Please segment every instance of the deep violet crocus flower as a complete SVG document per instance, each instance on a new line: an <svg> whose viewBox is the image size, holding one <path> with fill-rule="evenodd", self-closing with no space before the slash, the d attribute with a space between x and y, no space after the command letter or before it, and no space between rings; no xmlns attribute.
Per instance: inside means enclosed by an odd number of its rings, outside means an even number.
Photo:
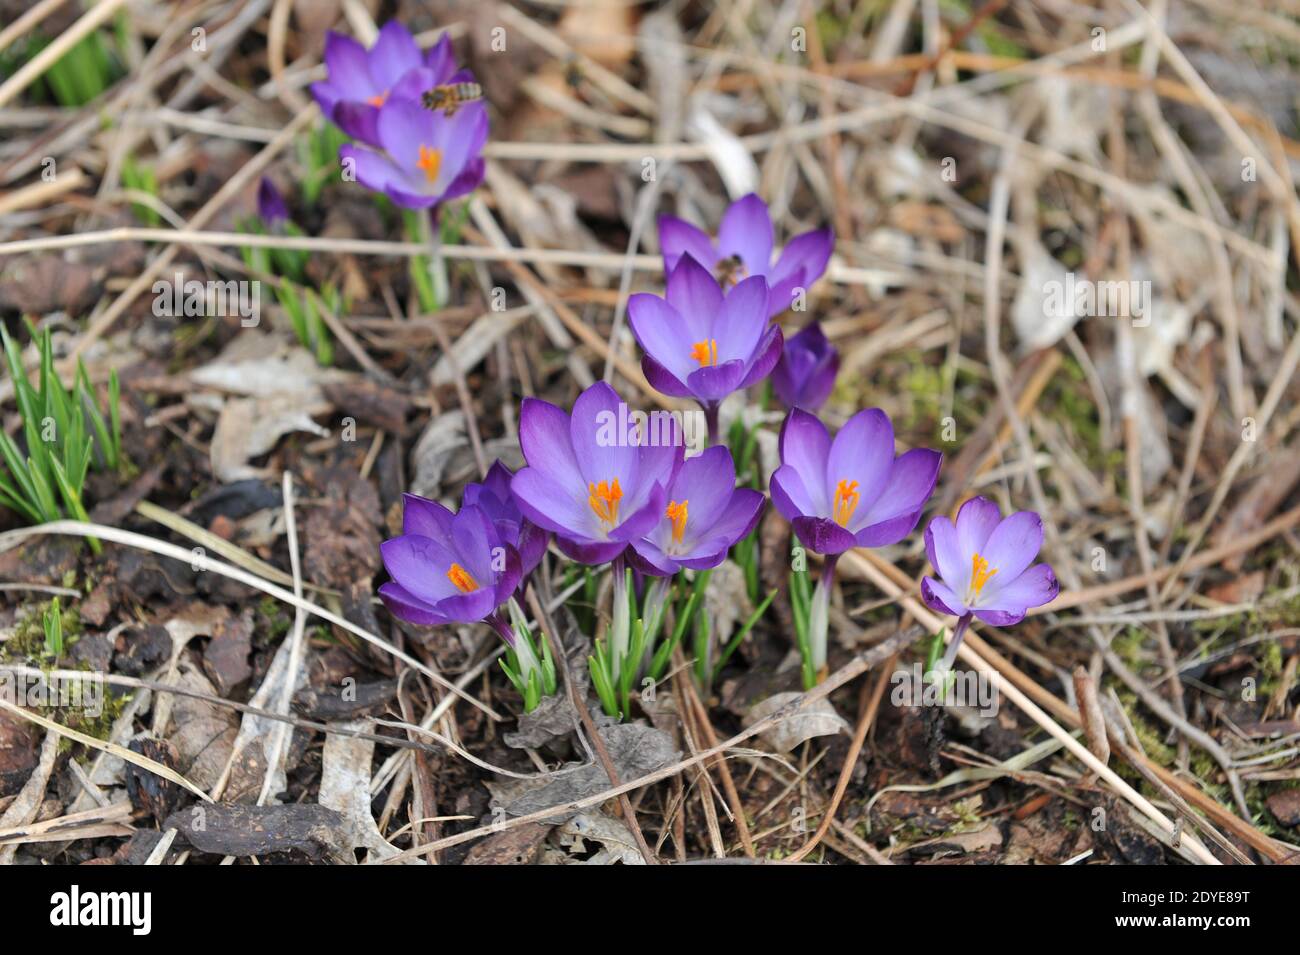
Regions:
<svg viewBox="0 0 1300 955"><path fill-rule="evenodd" d="M521 581L525 581L539 563L546 549L549 536L547 532L524 517L510 489L513 473L498 459L490 468L482 483L468 483L463 490L463 504L477 506L486 513L504 544L516 548L521 562Z"/></svg>
<svg viewBox="0 0 1300 955"><path fill-rule="evenodd" d="M781 357L772 373L771 380L772 389L779 399L789 407L814 412L823 405L832 392L839 369L840 361L839 353L829 342L815 320L792 337L786 339Z"/></svg>
<svg viewBox="0 0 1300 955"><path fill-rule="evenodd" d="M438 85L471 81L473 76L467 71L457 71L449 34L444 34L434 46L422 53L412 35L400 22L390 21L380 30L373 46L368 50L355 39L331 31L327 36L323 58L327 69L327 80L312 84L311 91L324 115L349 135L369 145L380 145L377 130L378 110L392 97L418 101L422 93Z"/></svg>
<svg viewBox="0 0 1300 955"><path fill-rule="evenodd" d="M767 206L756 194L749 194L734 202L723 216L716 242L701 229L677 217L661 216L658 223L659 237L666 271L671 271L687 253L724 282L762 275L769 285L768 315L775 316L790 307L798 289L807 289L824 273L835 243L831 229L820 229L801 234L788 243L775 263L771 262L774 240L774 230Z"/></svg>
<svg viewBox="0 0 1300 955"><path fill-rule="evenodd" d="M629 325L645 353L641 365L650 384L663 394L675 397L693 397L701 404L708 419L710 443L717 441L717 408L727 395L762 380L771 372L781 354L782 332L768 320L766 280L759 276L746 278L724 292L702 264L685 254L667 276L665 297L642 292L631 297L628 304Z"/></svg>
<svg viewBox="0 0 1300 955"><path fill-rule="evenodd" d="M392 580L378 588L382 601L394 616L414 624L430 626L483 621L490 625L514 653L522 679L514 682L535 707L538 687L551 684L527 634L518 636L502 611L518 585L522 574L519 552L503 540L487 511L473 504L465 504L454 514L440 503L408 493L403 497L403 535L381 543L381 556Z"/></svg>
<svg viewBox="0 0 1300 955"><path fill-rule="evenodd" d="M819 675L825 668L829 596L838 555L853 547L881 547L899 542L914 529L937 480L943 455L930 449L913 449L895 458L893 427L887 415L878 408L858 412L843 426L832 441L826 426L812 414L796 409L785 419L780 438L781 465L771 477L770 490L775 508L791 522L798 538L809 550L826 555L822 575L813 594L809 616L810 669Z"/></svg>
<svg viewBox="0 0 1300 955"><path fill-rule="evenodd" d="M646 536L632 542L631 562L642 572L656 576L671 576L683 568L702 570L719 566L735 543L752 531L760 516L765 496L757 490L736 487L735 467L730 451L724 446L715 446L684 462L668 489L662 518Z"/></svg>
<svg viewBox="0 0 1300 955"><path fill-rule="evenodd" d="M357 180L370 189L385 194L397 205L413 209L429 208L471 192L484 179L485 165L481 152L488 135L488 115L481 100L465 104L450 117L441 111L432 111L408 99L392 97L379 109L376 124L378 144L384 153L349 144L340 147L340 157L346 168L350 163Z"/></svg>
<svg viewBox="0 0 1300 955"><path fill-rule="evenodd" d="M942 514L932 518L924 533L927 557L941 579L923 577L921 588L922 599L932 610L959 618L940 669L950 668L972 616L994 626L1007 626L1020 622L1030 608L1049 603L1059 593L1059 585L1051 565L1035 562L1044 537L1041 517L1033 511L1020 511L1003 518L996 503L982 497L973 497L960 507L955 522Z"/></svg>

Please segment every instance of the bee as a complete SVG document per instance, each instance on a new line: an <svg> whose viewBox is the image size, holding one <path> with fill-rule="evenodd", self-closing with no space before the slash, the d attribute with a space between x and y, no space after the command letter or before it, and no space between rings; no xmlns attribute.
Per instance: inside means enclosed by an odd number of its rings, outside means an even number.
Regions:
<svg viewBox="0 0 1300 955"><path fill-rule="evenodd" d="M436 86L422 94L422 102L425 107L434 111L442 110L446 117L451 118L461 106L481 99L483 94L480 84L469 82Z"/></svg>
<svg viewBox="0 0 1300 955"><path fill-rule="evenodd" d="M725 287L735 284L738 280L746 275L747 271L740 255L735 254L719 260L715 268L716 278L720 286Z"/></svg>

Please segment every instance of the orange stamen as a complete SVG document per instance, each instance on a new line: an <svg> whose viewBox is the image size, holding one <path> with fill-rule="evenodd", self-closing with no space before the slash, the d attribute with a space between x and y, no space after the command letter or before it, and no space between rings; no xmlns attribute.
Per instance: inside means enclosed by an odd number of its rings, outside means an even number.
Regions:
<svg viewBox="0 0 1300 955"><path fill-rule="evenodd" d="M446 576L461 593L468 594L479 589L479 585L471 575L459 564L453 563L447 572Z"/></svg>
<svg viewBox="0 0 1300 955"><path fill-rule="evenodd" d="M388 91L382 93L368 98L366 103L378 109L384 105L389 94Z"/></svg>
<svg viewBox="0 0 1300 955"><path fill-rule="evenodd" d="M969 593L971 597L978 596L991 578L998 572L996 568L990 569L988 561L976 552L972 557L972 573Z"/></svg>
<svg viewBox="0 0 1300 955"><path fill-rule="evenodd" d="M624 494L616 477L612 482L589 483L589 505L598 518L607 528L611 528L618 523L619 502Z"/></svg>
<svg viewBox="0 0 1300 955"><path fill-rule="evenodd" d="M701 367L717 365L717 346L715 338L693 344L690 356L699 363Z"/></svg>
<svg viewBox="0 0 1300 955"><path fill-rule="evenodd" d="M684 500L680 502L670 502L666 509L666 517L672 522L672 538L675 543L681 543L683 539L688 515L688 501Z"/></svg>
<svg viewBox="0 0 1300 955"><path fill-rule="evenodd" d="M834 520L840 525L846 527L858 505L860 498L860 494L857 489L859 485L858 481L839 480L834 499L833 512Z"/></svg>
<svg viewBox="0 0 1300 955"><path fill-rule="evenodd" d="M428 183L433 183L437 180L440 169L442 158L441 150L433 149L421 144L419 148L419 156L416 166L425 172Z"/></svg>

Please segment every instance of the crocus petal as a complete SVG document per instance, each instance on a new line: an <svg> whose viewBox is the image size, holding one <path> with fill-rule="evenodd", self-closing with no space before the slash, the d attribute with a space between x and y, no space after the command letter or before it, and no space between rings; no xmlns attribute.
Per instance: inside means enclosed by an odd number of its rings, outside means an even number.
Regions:
<svg viewBox="0 0 1300 955"><path fill-rule="evenodd" d="M866 512L865 523L878 523L921 509L933 491L942 462L942 453L933 450L918 448L906 452L893 462L887 482Z"/></svg>
<svg viewBox="0 0 1300 955"><path fill-rule="evenodd" d="M330 83L336 90L350 90L359 99L364 100L375 93L369 71L366 49L357 41L350 37L330 31L326 38L323 57Z"/></svg>
<svg viewBox="0 0 1300 955"><path fill-rule="evenodd" d="M685 382L680 380L661 364L647 354L642 357L642 370L651 386L664 395L671 397L692 397L692 392Z"/></svg>
<svg viewBox="0 0 1300 955"><path fill-rule="evenodd" d="M323 116L332 121L336 107L342 100L342 93L331 83L327 81L320 81L310 84L309 90L320 108Z"/></svg>
<svg viewBox="0 0 1300 955"><path fill-rule="evenodd" d="M339 151L340 160L346 170L350 168L357 181L366 187L377 192L386 193L391 186L406 181L403 172L387 157L380 153L350 144L343 144Z"/></svg>
<svg viewBox="0 0 1300 955"><path fill-rule="evenodd" d="M885 519L858 529L854 532L855 541L859 547L882 547L897 543L913 531L919 521L922 511L920 508L909 513Z"/></svg>
<svg viewBox="0 0 1300 955"><path fill-rule="evenodd" d="M780 438L780 457L783 464L792 466L799 475L813 505L812 513L829 517L831 500L826 489L827 464L831 447L831 441L828 430L818 418L795 408L787 417L782 427Z"/></svg>
<svg viewBox="0 0 1300 955"><path fill-rule="evenodd" d="M449 33L444 32L435 44L425 52L423 65L433 73L434 85L447 83L455 67L454 54Z"/></svg>
<svg viewBox="0 0 1300 955"><path fill-rule="evenodd" d="M380 146L378 126L379 109L364 101L342 100L336 105L333 112L333 119L342 131L357 140L371 146Z"/></svg>
<svg viewBox="0 0 1300 955"><path fill-rule="evenodd" d="M711 238L701 230L688 222L672 216L661 216L658 221L658 236L664 260L665 271L670 272L676 267L682 255L688 253L708 269L714 268L718 257Z"/></svg>
<svg viewBox="0 0 1300 955"><path fill-rule="evenodd" d="M962 562L968 566L974 553L982 553L990 536L1001 521L1001 512L996 503L982 496L977 496L966 501L958 511L955 521L959 549L963 555ZM958 586L957 580L952 580L953 586ZM965 569L969 576L969 566Z"/></svg>
<svg viewBox="0 0 1300 955"><path fill-rule="evenodd" d="M433 139L427 145L442 151L441 164L437 178L430 186L431 191L444 192L473 156L479 152L486 141L489 129L489 120L485 105L481 102L475 102L462 107L450 119L439 114L434 114Z"/></svg>
<svg viewBox="0 0 1300 955"><path fill-rule="evenodd" d="M659 521L667 503L665 487L657 482L650 484L649 492L644 503L626 515L620 513L621 522L608 532L608 538L628 542L647 535Z"/></svg>
<svg viewBox="0 0 1300 955"><path fill-rule="evenodd" d="M997 573L989 583L998 582L997 577L1009 582L1020 576L1037 556L1042 544L1044 534L1042 520L1035 512L1021 511L1006 517L991 534L980 553L988 562L990 569L996 569Z"/></svg>
<svg viewBox="0 0 1300 955"><path fill-rule="evenodd" d="M441 197L441 201L447 201L457 198L475 190L482 182L485 176L485 161L483 157L477 156L468 161L458 175L447 186Z"/></svg>
<svg viewBox="0 0 1300 955"><path fill-rule="evenodd" d="M380 90L389 91L407 71L424 65L418 45L406 27L394 19L381 28L368 56L369 73L375 86Z"/></svg>
<svg viewBox="0 0 1300 955"><path fill-rule="evenodd" d="M699 364L690 356L693 343L684 318L664 299L648 293L639 293L629 297L627 309L629 325L643 351L679 381L684 381Z"/></svg>
<svg viewBox="0 0 1300 955"><path fill-rule="evenodd" d="M495 588L485 586L464 594L458 593L439 602L437 609L451 621L463 623L469 623L481 620L498 607Z"/></svg>
<svg viewBox="0 0 1300 955"><path fill-rule="evenodd" d="M675 559L667 554L649 538L642 538L632 542L631 547L626 551L629 562L637 571L653 576L671 576L677 573L679 567Z"/></svg>
<svg viewBox="0 0 1300 955"><path fill-rule="evenodd" d="M434 626L448 623L447 618L434 607L416 597L396 582L386 582L379 587L379 595L390 613L402 620L419 625Z"/></svg>
<svg viewBox="0 0 1300 955"><path fill-rule="evenodd" d="M992 626L1005 627L1014 625L1022 621L1026 615L1025 611L1012 611L976 608L973 612L975 617Z"/></svg>
<svg viewBox="0 0 1300 955"><path fill-rule="evenodd" d="M762 336L769 328L766 306L767 296L767 284L761 276L753 276L738 283L727 294L709 335L717 341L719 363L735 360L748 361L754 353Z"/></svg>
<svg viewBox="0 0 1300 955"><path fill-rule="evenodd" d="M512 481L512 492L523 515L536 526L555 532L572 534L576 530L595 531L595 515L579 500L576 486L561 483L539 468L529 466L517 473Z"/></svg>
<svg viewBox="0 0 1300 955"><path fill-rule="evenodd" d="M778 326L770 325L767 330L763 339L756 350L754 358L740 384L739 388L746 388L766 378L772 371L779 360L783 345L783 338L781 330Z"/></svg>
<svg viewBox="0 0 1300 955"><path fill-rule="evenodd" d="M421 146L433 147L438 123L434 113L409 100L390 97L379 110L377 130L380 143L398 165L409 172L417 172Z"/></svg>
<svg viewBox="0 0 1300 955"><path fill-rule="evenodd" d="M751 489L741 488L733 492L723 511L709 528L709 537L715 540L720 539L726 541L726 546L730 547L753 531L761 515L764 502L764 497L761 492Z"/></svg>
<svg viewBox="0 0 1300 955"><path fill-rule="evenodd" d="M710 338L715 318L722 309L724 301L723 293L713 275L689 254L685 254L669 274L666 283L665 296L667 301L684 320L686 334L693 343Z"/></svg>
<svg viewBox="0 0 1300 955"><path fill-rule="evenodd" d="M797 517L791 523L796 534L805 547L814 552L826 555L838 554L857 546L853 535L832 520L818 517Z"/></svg>
<svg viewBox="0 0 1300 955"><path fill-rule="evenodd" d="M620 434L620 422L626 419L627 409L617 392L606 382L600 381L585 390L575 402L570 420L570 439L582 481L588 483L611 482L617 478L625 496L637 486L638 459L635 435ZM620 417L620 407L625 413Z"/></svg>
<svg viewBox="0 0 1300 955"><path fill-rule="evenodd" d="M894 464L894 434L891 421L882 409L874 408L858 412L840 429L831 445L824 471L827 501L833 501L839 481L857 481L861 503L848 526L854 529L870 524L869 513L888 483Z"/></svg>
<svg viewBox="0 0 1300 955"><path fill-rule="evenodd" d="M405 535L382 542L380 546L381 556L389 575L412 595L428 603L434 604L456 592L456 588L446 576L446 571L454 561L455 556L447 546L436 539L413 535Z"/></svg>
<svg viewBox="0 0 1300 955"><path fill-rule="evenodd" d="M439 502L406 492L403 497L403 522L402 529L404 535L416 535L445 541L450 539L453 517L453 512Z"/></svg>
<svg viewBox="0 0 1300 955"><path fill-rule="evenodd" d="M1029 608L1045 605L1055 599L1059 592L1059 584L1052 568L1047 563L1040 563L1030 567L1014 579L1009 579L1004 586L995 588L996 576L990 582L979 601L979 609L1023 612Z"/></svg>
<svg viewBox="0 0 1300 955"><path fill-rule="evenodd" d="M787 520L792 522L799 517L813 515L818 511L799 474L793 466L786 464L778 468L773 474L768 485L774 506Z"/></svg>
<svg viewBox="0 0 1300 955"><path fill-rule="evenodd" d="M718 242L718 250L721 258L739 254L745 266L749 276L762 276L768 274L773 244L773 227L767 206L757 195L751 193L738 200L727 209L720 224Z"/></svg>
<svg viewBox="0 0 1300 955"><path fill-rule="evenodd" d="M557 533L555 540L558 549L567 557L580 563L593 566L610 562L628 549L628 541L601 540L567 537Z"/></svg>
<svg viewBox="0 0 1300 955"><path fill-rule="evenodd" d="M695 527L709 529L721 518L735 491L735 466L730 452L725 446L720 445L709 448L700 454L685 461L669 489L668 498L672 501L688 501L687 533Z"/></svg>
<svg viewBox="0 0 1300 955"><path fill-rule="evenodd" d="M482 586L495 579L498 573L498 562L504 559L504 548L491 522L484 511L475 505L463 506L452 520L452 547L459 559L458 563Z"/></svg>
<svg viewBox="0 0 1300 955"><path fill-rule="evenodd" d="M569 417L563 410L541 399L525 398L521 404L519 428L519 438L522 451L529 467L536 469L562 486L569 486L580 477L580 469L572 446ZM512 480L512 487L518 495L518 475Z"/></svg>
<svg viewBox="0 0 1300 955"><path fill-rule="evenodd" d="M494 606L500 606L508 600L518 586L524 572L520 553L513 547L507 546L505 552L505 567L498 575L495 586Z"/></svg>
<svg viewBox="0 0 1300 955"><path fill-rule="evenodd" d="M939 576L958 592L964 593L968 589L971 566L970 556L964 553L959 546L957 531L951 519L944 515L937 515L928 524L923 535L928 559Z"/></svg>
<svg viewBox="0 0 1300 955"><path fill-rule="evenodd" d="M921 595L925 605L936 612L958 617L965 615L967 609L948 586L941 582L929 577L923 577L921 585Z"/></svg>
<svg viewBox="0 0 1300 955"><path fill-rule="evenodd" d="M834 247L834 237L832 231L828 228L803 233L787 243L771 273L770 281L774 284L801 272L806 287L816 281L825 271Z"/></svg>
<svg viewBox="0 0 1300 955"><path fill-rule="evenodd" d="M524 520L521 526L518 539L518 548L521 564L521 575L526 577L536 569L545 553L549 542L549 533L529 520Z"/></svg>
<svg viewBox="0 0 1300 955"><path fill-rule="evenodd" d="M746 366L742 360L733 360L717 365L702 366L690 374L686 383L695 397L706 402L718 402L739 388L746 374Z"/></svg>

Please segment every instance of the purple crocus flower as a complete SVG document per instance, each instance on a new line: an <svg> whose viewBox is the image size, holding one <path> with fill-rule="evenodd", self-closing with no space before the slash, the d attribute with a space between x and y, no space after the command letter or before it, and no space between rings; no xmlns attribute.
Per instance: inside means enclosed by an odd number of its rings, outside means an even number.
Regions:
<svg viewBox="0 0 1300 955"><path fill-rule="evenodd" d="M766 280L757 275L743 280L724 293L708 271L690 255L684 255L668 275L664 299L646 292L631 296L628 305L629 325L645 353L641 365L650 384L665 395L696 398L710 415L710 439L716 441L716 406L729 394L761 380L771 372L781 354L782 336L779 328L768 321Z"/></svg>
<svg viewBox="0 0 1300 955"><path fill-rule="evenodd" d="M961 506L955 522L942 514L933 518L923 533L928 559L941 579L924 577L921 586L922 599L934 611L960 618L976 617L992 626L1007 626L1020 622L1030 608L1046 604L1056 597L1060 588L1052 568L1046 563L1033 563L1043 543L1043 523L1037 512L1019 511L1003 519L997 504L983 497L973 497Z"/></svg>
<svg viewBox="0 0 1300 955"><path fill-rule="evenodd" d="M837 556L852 547L878 547L896 543L913 530L936 482L943 455L930 449L913 449L895 459L893 428L888 416L879 409L864 410L853 416L832 440L825 425L812 414L795 408L785 420L780 437L781 465L771 477L770 490L774 505L791 523L804 547L827 556L811 600L807 623L809 654L803 662L806 688L822 678L826 672L829 605Z"/></svg>
<svg viewBox="0 0 1300 955"><path fill-rule="evenodd" d="M599 381L578 396L571 415L541 399L525 398L520 411L520 443L527 465L513 477L510 488L522 514L537 526L555 533L557 546L570 558L593 565L621 558L630 543L649 533L660 520L668 503L667 492L682 462L682 444L651 444L646 434L617 434L621 399L609 384ZM616 579L622 576L622 567L616 567Z"/></svg>
<svg viewBox="0 0 1300 955"><path fill-rule="evenodd" d="M414 624L435 625L487 621L497 626L498 608L508 600L520 580L521 566L518 551L504 543L485 510L468 504L455 514L437 502L409 494L404 495L403 534L381 544L381 555L392 581L381 586L378 592L392 614ZM506 642L514 645L512 636Z"/></svg>
<svg viewBox="0 0 1300 955"><path fill-rule="evenodd" d="M791 338L786 339L781 357L772 373L771 382L773 390L780 400L789 407L814 412L824 404L833 389L840 362L839 354L822 332L819 323L814 321Z"/></svg>
<svg viewBox="0 0 1300 955"><path fill-rule="evenodd" d="M778 511L790 521L803 544L814 552L832 556L854 547L880 547L898 542L914 529L936 482L943 455L930 449L912 449L895 459L893 428L888 416L879 409L863 410L852 417L831 441L827 428L813 415L795 408L786 419L780 437L781 464L770 481L771 496Z"/></svg>
<svg viewBox="0 0 1300 955"><path fill-rule="evenodd" d="M269 177L263 176L259 183L257 198L258 215L267 229L273 231L281 227L289 218L289 211L284 197Z"/></svg>
<svg viewBox="0 0 1300 955"><path fill-rule="evenodd" d="M768 314L773 317L790 307L798 289L806 289L824 273L835 243L831 229L815 230L799 235L787 244L775 264L771 263L774 240L773 225L766 204L754 193L735 201L724 214L716 243L707 233L685 221L671 216L660 217L658 227L666 272L673 269L687 253L725 282L736 278L763 276L769 285Z"/></svg>
<svg viewBox="0 0 1300 955"><path fill-rule="evenodd" d="M488 134L488 115L481 100L465 104L449 117L442 111L432 111L408 99L392 97L378 110L377 139L384 153L348 144L340 147L340 156L344 163L351 162L357 179L368 188L385 194L397 205L412 209L429 208L472 191L483 179L485 166L481 151Z"/></svg>
<svg viewBox="0 0 1300 955"><path fill-rule="evenodd" d="M702 570L719 566L735 543L751 532L758 521L765 497L760 491L736 487L735 466L730 452L725 446L715 446L685 461L669 486L662 518L646 536L633 542L630 558L639 571L658 576L670 576L683 568Z"/></svg>
<svg viewBox="0 0 1300 955"><path fill-rule="evenodd" d="M521 563L521 580L526 580L539 563L546 549L549 535L544 530L525 518L511 492L512 473L499 459L489 469L483 482L466 484L463 493L464 505L477 506L487 514L502 541L518 551Z"/></svg>
<svg viewBox="0 0 1300 955"><path fill-rule="evenodd" d="M378 111L391 97L417 101L422 93L438 85L471 81L473 76L466 71L457 72L449 35L445 33L429 51L422 53L410 32L398 21L390 21L380 30L373 46L368 50L353 38L331 32L327 36L323 58L327 69L327 80L312 84L311 90L324 115L349 135L371 145L380 145L377 129Z"/></svg>

